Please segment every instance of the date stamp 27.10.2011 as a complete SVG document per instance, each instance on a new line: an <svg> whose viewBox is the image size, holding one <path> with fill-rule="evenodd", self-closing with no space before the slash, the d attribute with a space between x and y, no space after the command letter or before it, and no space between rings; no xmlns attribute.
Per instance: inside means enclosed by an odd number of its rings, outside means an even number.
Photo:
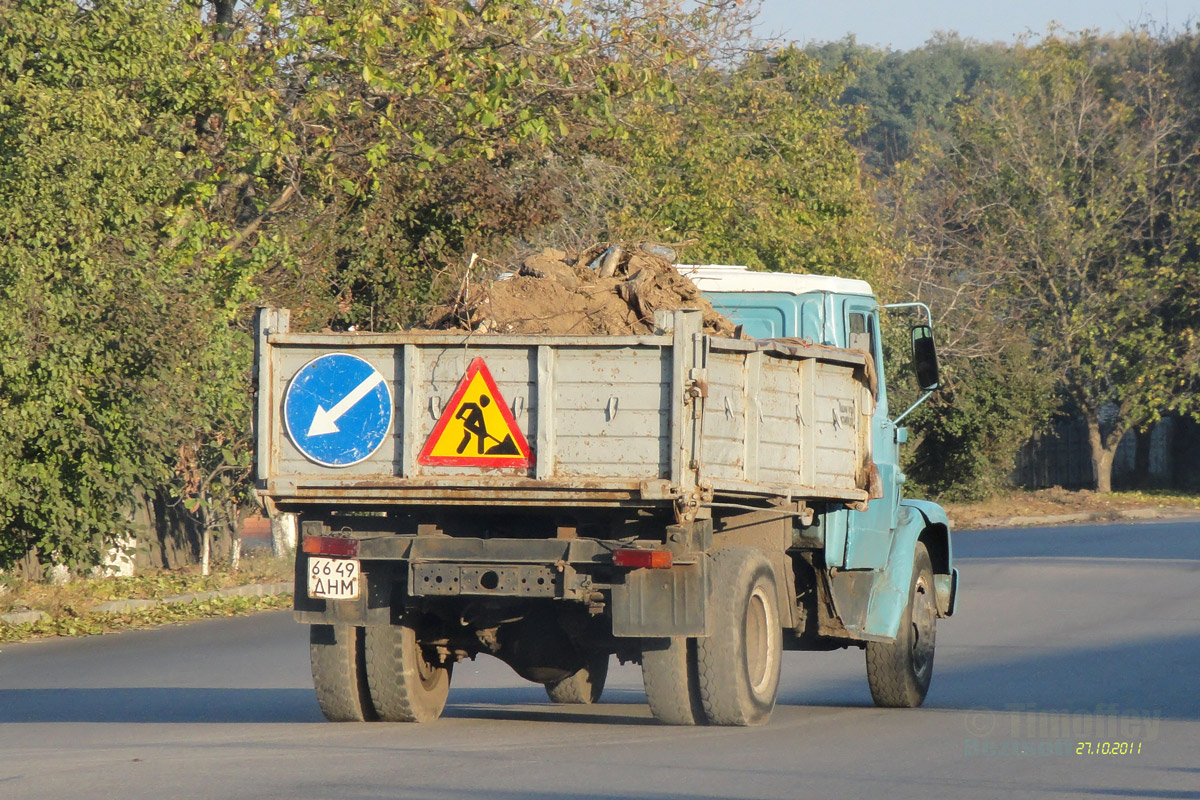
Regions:
<svg viewBox="0 0 1200 800"><path fill-rule="evenodd" d="M1027 704L1009 706L1004 710L978 709L967 712L964 721L968 735L964 740L964 755L991 757L1044 757L1067 756L1135 757L1144 753L1147 745L1158 738L1161 719L1161 711L1127 710L1114 705L1102 705L1085 712L1066 710L1044 710Z"/></svg>

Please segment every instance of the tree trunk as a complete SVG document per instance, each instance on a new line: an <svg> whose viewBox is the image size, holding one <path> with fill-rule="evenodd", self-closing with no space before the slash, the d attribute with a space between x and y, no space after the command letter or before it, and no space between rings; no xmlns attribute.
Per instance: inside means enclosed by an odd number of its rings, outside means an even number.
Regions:
<svg viewBox="0 0 1200 800"><path fill-rule="evenodd" d="M228 41L233 32L234 12L237 0L213 0L215 37L219 41Z"/></svg>
<svg viewBox="0 0 1200 800"><path fill-rule="evenodd" d="M232 25L234 18L234 9L236 4L236 0L213 0L215 23L219 25Z"/></svg>
<svg viewBox="0 0 1200 800"><path fill-rule="evenodd" d="M1136 488L1140 489L1153 488L1156 483L1155 477L1152 473L1151 451L1153 428L1149 428L1145 430L1135 430L1135 451L1133 483Z"/></svg>
<svg viewBox="0 0 1200 800"><path fill-rule="evenodd" d="M205 524L202 536L201 557L201 568L202 576L208 576L210 572L211 536L211 531Z"/></svg>
<svg viewBox="0 0 1200 800"><path fill-rule="evenodd" d="M1108 493L1112 491L1112 469L1115 458L1116 450L1121 437L1109 432L1107 436L1102 434L1098 416L1088 415L1086 419L1093 472L1095 479L1095 491L1103 493Z"/></svg>
<svg viewBox="0 0 1200 800"><path fill-rule="evenodd" d="M296 516L292 514L285 514L275 513L270 518L271 523L273 555L277 558L291 556L297 547L297 535Z"/></svg>

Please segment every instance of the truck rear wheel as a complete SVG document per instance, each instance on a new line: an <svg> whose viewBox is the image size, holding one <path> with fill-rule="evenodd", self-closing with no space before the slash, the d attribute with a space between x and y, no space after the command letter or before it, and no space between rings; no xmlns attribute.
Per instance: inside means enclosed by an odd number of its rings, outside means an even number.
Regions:
<svg viewBox="0 0 1200 800"><path fill-rule="evenodd" d="M867 677L873 700L878 707L913 708L923 703L931 683L935 648L937 609L931 561L925 545L918 541L914 556L913 576L908 602L902 614L897 639L892 643L867 642L866 651Z"/></svg>
<svg viewBox="0 0 1200 800"><path fill-rule="evenodd" d="M403 623L399 625L373 626L366 628L365 647L367 680L374 709L381 720L391 722L428 722L436 720L442 713L447 699L451 675L451 664L441 665L434 660L435 656L422 646L412 625Z"/></svg>
<svg viewBox="0 0 1200 800"><path fill-rule="evenodd" d="M363 629L357 627L342 625L312 624L310 628L310 658L315 694L322 713L328 720L336 722L371 721L377 719L368 688L364 659Z"/></svg>
<svg viewBox="0 0 1200 800"><path fill-rule="evenodd" d="M591 704L599 701L605 685L609 664L609 653L603 652L592 655L585 666L569 677L559 681L548 682L544 684L548 696L551 701L558 704Z"/></svg>
<svg viewBox="0 0 1200 800"><path fill-rule="evenodd" d="M697 649L700 692L706 716L711 724L744 726L765 724L769 720L777 698L782 658L782 633L775 576L770 561L760 550L739 547L721 550L714 554L711 605L713 636L698 639Z"/></svg>
<svg viewBox="0 0 1200 800"><path fill-rule="evenodd" d="M653 716L663 724L689 726L706 724L707 720L700 697L697 668L696 640L682 637L673 637L669 639L647 639L642 644L642 673L646 697Z"/></svg>

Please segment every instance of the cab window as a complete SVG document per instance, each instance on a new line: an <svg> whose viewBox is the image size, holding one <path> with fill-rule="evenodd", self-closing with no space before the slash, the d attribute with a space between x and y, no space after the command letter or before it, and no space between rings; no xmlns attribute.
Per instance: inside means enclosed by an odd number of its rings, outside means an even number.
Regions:
<svg viewBox="0 0 1200 800"><path fill-rule="evenodd" d="M874 321L868 314L857 312L849 313L848 338L848 348L853 349L860 349L870 353L874 358L875 350Z"/></svg>

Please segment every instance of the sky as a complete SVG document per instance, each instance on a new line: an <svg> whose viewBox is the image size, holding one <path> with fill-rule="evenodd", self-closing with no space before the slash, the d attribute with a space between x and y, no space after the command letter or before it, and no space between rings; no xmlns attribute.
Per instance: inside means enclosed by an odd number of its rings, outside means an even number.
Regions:
<svg viewBox="0 0 1200 800"><path fill-rule="evenodd" d="M872 2L868 0L763 0L757 28L760 36L781 35L785 41L833 41L853 32L860 43L906 50L921 46L938 31L956 31L965 37L986 41L1011 41L1025 32L1042 33L1054 21L1067 30L1098 29L1103 32L1128 30L1132 26L1147 22L1177 30L1189 22L1200 22L1200 0L994 0L983 2L976 0L896 0L892 2Z"/></svg>

